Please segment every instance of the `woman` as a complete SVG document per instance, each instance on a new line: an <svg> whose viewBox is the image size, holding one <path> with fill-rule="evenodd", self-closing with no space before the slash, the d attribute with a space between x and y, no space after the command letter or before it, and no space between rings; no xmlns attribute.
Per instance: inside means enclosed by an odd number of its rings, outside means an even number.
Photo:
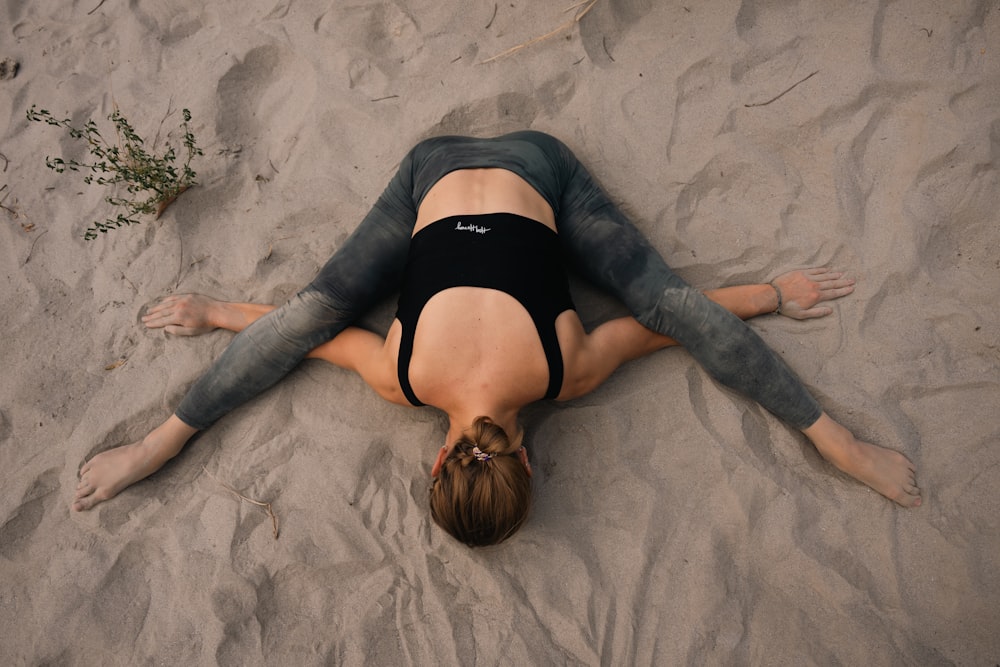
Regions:
<svg viewBox="0 0 1000 667"><path fill-rule="evenodd" d="M567 148L552 137L536 132L522 132L493 139L443 137L422 141L402 160L399 170L361 225L306 289L241 332L210 371L188 392L175 414L140 442L100 453L83 466L73 509L87 509L152 473L178 452L193 434L282 377L313 349L334 338L364 310L403 284L399 316L384 340L354 328L334 342L343 351L342 364L355 369L382 395L392 400L413 399L440 406L450 415L449 433L432 472L441 473L435 489L461 476L469 477L467 488L480 488L470 472L499 466L502 455L518 451L517 409L541 397L571 398L597 385L621 362L673 342L682 344L719 382L742 391L803 432L834 465L904 506L920 504L912 464L901 454L860 441L825 414L791 372L738 317L681 281L613 204ZM419 271L402 280L413 236L419 267L440 265L440 239L424 242L443 230L471 238L488 236L504 228L515 238L527 233L539 253L529 264L547 286L547 305L528 305L494 285L448 283L447 271L436 287L421 283L408 295L412 283L424 279ZM615 320L586 335L561 288L555 247L571 258L589 278L624 302L636 319ZM790 299L786 308L803 308L803 316L825 315L829 309L813 308L820 298L836 298L851 289L837 277L819 285L821 296L809 304ZM758 311L782 309L781 287L753 286L746 294ZM186 326L165 307L148 315L147 326ZM492 450L472 443L473 425L479 437L496 436ZM496 261L501 281L518 277ZM569 372L561 383L555 381L559 360ZM509 526L495 529L501 539L511 531ZM814 282L802 274L796 280Z"/></svg>

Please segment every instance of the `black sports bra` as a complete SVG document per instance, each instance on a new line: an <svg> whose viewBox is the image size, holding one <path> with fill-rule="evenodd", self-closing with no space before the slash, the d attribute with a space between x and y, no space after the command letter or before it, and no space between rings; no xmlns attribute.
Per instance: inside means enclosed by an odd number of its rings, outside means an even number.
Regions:
<svg viewBox="0 0 1000 667"><path fill-rule="evenodd" d="M397 372L401 388L410 403L416 406L422 405L410 385L408 374L416 326L423 308L434 295L449 288L464 286L496 289L514 297L529 313L539 335L549 368L549 381L545 398L555 398L561 391L563 376L562 356L554 321L563 312L574 309L560 253L557 233L544 224L516 214L494 213L481 215L450 216L429 224L412 237L396 316L402 326Z"/></svg>

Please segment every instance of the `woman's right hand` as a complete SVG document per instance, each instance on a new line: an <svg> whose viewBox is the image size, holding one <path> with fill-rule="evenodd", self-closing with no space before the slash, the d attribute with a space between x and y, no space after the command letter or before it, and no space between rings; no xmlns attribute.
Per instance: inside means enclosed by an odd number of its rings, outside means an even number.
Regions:
<svg viewBox="0 0 1000 667"><path fill-rule="evenodd" d="M225 303L200 294L184 294L167 296L149 309L141 319L147 328L153 329L162 328L169 334L188 336L200 335L218 328L219 311L224 307Z"/></svg>

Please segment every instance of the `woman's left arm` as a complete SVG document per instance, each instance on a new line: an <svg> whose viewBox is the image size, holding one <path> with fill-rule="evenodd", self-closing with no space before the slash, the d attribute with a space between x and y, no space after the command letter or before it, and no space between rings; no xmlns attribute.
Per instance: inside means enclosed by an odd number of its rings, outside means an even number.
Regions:
<svg viewBox="0 0 1000 667"><path fill-rule="evenodd" d="M794 319L809 319L828 315L833 312L830 307L817 305L822 302L846 296L853 292L855 280L844 277L845 273L822 268L810 268L788 272L777 277L768 284L746 285L709 290L704 293L710 299L744 320L760 315L776 312Z"/></svg>
<svg viewBox="0 0 1000 667"><path fill-rule="evenodd" d="M711 300L744 320L757 316L777 312L781 293L780 314L797 319L822 317L831 313L831 308L817 304L853 293L855 280L844 278L844 273L822 268L811 268L788 272L777 277L770 284L752 284L709 290L703 293ZM577 319L568 338L574 341L568 345L571 351L567 360L566 377L558 400L569 400L590 392L605 380L621 365L657 350L679 344L674 340L651 331L632 318L627 317L604 322L587 335Z"/></svg>

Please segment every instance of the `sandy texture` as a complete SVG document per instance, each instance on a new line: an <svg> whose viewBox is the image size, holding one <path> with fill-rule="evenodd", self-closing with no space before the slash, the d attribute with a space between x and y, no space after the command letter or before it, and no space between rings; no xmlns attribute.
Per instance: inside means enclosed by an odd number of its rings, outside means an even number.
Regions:
<svg viewBox="0 0 1000 667"><path fill-rule="evenodd" d="M1000 9L995 2L678 2L600 0L578 26L500 61L478 64L573 17L550 2L246 0L242 2L60 2L45 0L0 6L0 56L20 63L15 77L0 82L0 265L5 283L0 304L0 663L22 664L705 664L992 665L1000 661L999 314ZM529 525L499 548L469 551L432 526L427 509L428 470L444 431L441 414L386 405L349 373L309 361L278 387L223 420L152 478L87 514L67 510L80 464L94 453L139 437L169 414L184 390L230 340L225 332L184 340L145 330L137 319L159 296L195 290L230 299L280 301L306 282L364 214L412 142L437 133L493 134L526 127L549 131L570 144L683 276L702 287L766 280L789 268L827 264L851 270L859 289L828 318L805 323L768 315L753 324L813 388L828 411L864 437L904 452L917 464L925 505L905 511L826 465L802 437L750 402L716 385L679 349L630 365L583 401L535 406L526 413L537 500ZM33 102L79 122L111 113L113 102L160 145L187 106L206 156L195 164L202 185L184 194L161 219L84 243L83 228L106 213L101 191L45 169L44 155L84 156L63 133L24 118ZM278 541L260 508L239 502L210 476L274 505L282 526ZM590 323L615 307L577 282L577 305ZM370 320L385 327L394 307L387 303Z"/></svg>

